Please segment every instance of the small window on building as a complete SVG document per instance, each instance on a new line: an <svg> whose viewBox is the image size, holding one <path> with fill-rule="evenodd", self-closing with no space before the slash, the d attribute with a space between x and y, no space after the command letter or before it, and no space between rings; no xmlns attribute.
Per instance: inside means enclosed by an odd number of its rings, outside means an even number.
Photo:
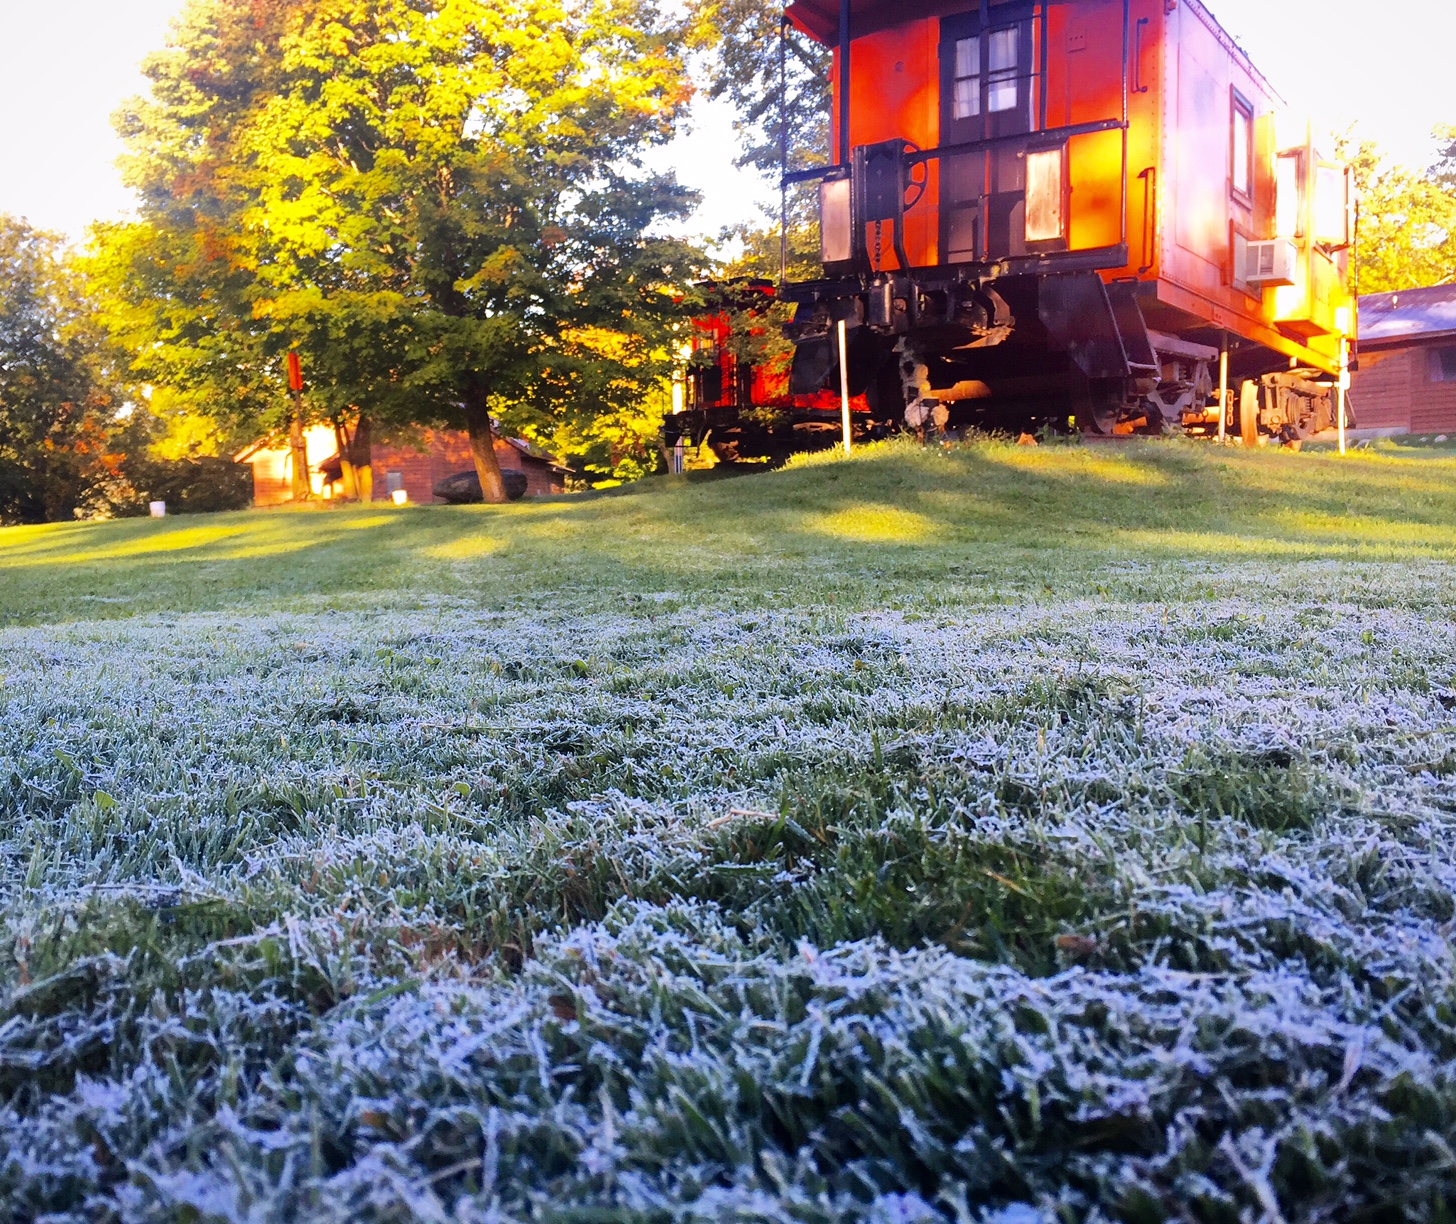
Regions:
<svg viewBox="0 0 1456 1224"><path fill-rule="evenodd" d="M1315 237L1317 242L1333 250L1346 249L1350 244L1350 174L1343 165L1319 163L1316 172L1315 201Z"/></svg>
<svg viewBox="0 0 1456 1224"><path fill-rule="evenodd" d="M1298 151L1279 154L1276 163L1276 236L1283 238L1298 238L1304 236L1304 155Z"/></svg>
<svg viewBox="0 0 1456 1224"><path fill-rule="evenodd" d="M387 471L385 475L386 477L386 492L391 495L404 489L404 478L402 473L397 471Z"/></svg>
<svg viewBox="0 0 1456 1224"><path fill-rule="evenodd" d="M1232 138L1231 183L1234 194L1251 200L1254 175L1254 108L1236 89L1233 93L1232 116Z"/></svg>
<svg viewBox="0 0 1456 1224"><path fill-rule="evenodd" d="M1026 156L1026 240L1028 244L1055 242L1065 238L1064 179L1064 147L1028 152Z"/></svg>
<svg viewBox="0 0 1456 1224"><path fill-rule="evenodd" d="M1446 347L1429 350L1429 381L1443 383L1456 383L1456 347Z"/></svg>

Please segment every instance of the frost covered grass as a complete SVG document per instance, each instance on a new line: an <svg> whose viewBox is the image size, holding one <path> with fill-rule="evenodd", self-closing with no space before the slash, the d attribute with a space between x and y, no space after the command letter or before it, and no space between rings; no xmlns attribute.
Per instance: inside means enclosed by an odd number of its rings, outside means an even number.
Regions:
<svg viewBox="0 0 1456 1224"><path fill-rule="evenodd" d="M1216 455L1179 446L1115 451L985 446L947 454L892 450L769 476L490 512L328 512L0 533L0 1010L0 1219L953 1221L1451 1219L1456 1196L1456 623L1456 465L1442 460Z"/></svg>

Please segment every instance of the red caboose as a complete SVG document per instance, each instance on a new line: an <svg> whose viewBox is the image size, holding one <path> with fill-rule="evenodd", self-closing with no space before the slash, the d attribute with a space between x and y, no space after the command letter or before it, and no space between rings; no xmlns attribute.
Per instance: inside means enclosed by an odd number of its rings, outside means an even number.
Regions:
<svg viewBox="0 0 1456 1224"><path fill-rule="evenodd" d="M839 386L838 322L848 325L848 381L881 419L1024 428L1074 419L1090 433L1177 429L1212 432L1224 424L1245 434L1300 436L1332 424L1332 396L1355 325L1347 256L1354 237L1354 203L1347 169L1318 155L1306 123L1292 124L1273 88L1198 0L794 0L787 13L797 27L834 48L834 161L788 178L820 183L823 277L781 289L798 310L788 333L796 344L790 391L803 396Z"/></svg>

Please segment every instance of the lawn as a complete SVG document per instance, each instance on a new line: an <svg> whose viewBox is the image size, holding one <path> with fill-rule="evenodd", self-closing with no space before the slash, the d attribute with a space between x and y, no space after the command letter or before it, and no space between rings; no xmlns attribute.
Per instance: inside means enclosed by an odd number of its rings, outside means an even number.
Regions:
<svg viewBox="0 0 1456 1224"><path fill-rule="evenodd" d="M907 1221L1456 1220L1456 453L1252 454L1182 443L1024 448L987 442L943 452L896 445L747 477L713 473L504 508L329 509L0 530L0 1220Z"/></svg>

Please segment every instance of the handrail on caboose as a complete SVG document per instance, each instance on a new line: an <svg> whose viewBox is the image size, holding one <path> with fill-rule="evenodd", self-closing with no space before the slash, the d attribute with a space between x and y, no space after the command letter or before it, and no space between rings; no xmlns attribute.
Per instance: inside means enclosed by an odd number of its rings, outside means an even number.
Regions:
<svg viewBox="0 0 1456 1224"><path fill-rule="evenodd" d="M1015 133L925 150L916 150L907 154L905 160L907 164L918 165L942 158L973 154L1004 146L1040 143L1052 144L1084 135L1127 130L1129 124L1117 119L1104 120L1021 133ZM782 183L789 186L815 181L839 179L850 176L851 165L835 163L792 172L783 176Z"/></svg>
<svg viewBox="0 0 1456 1224"><path fill-rule="evenodd" d="M1046 102L1047 6L1054 0L1041 0L1039 6L1042 28L1039 71L1030 74L1040 82L1036 117L1041 125L1032 131L984 138L926 150L912 149L903 154L903 163L907 168L950 157L985 155L1001 147L1063 144L1077 137L1112 131L1121 131L1121 193L1119 249L1125 249L1128 242L1130 91L1132 43L1131 0L1123 0L1124 18L1122 36L1121 117L1046 129ZM784 118L780 187L784 274L787 262L787 192L791 186L817 181L833 181L851 177L853 170L850 141L850 0L840 0L839 47L839 146L836 163L790 172L787 167L787 122ZM992 260L989 227L983 227L986 260ZM987 22L990 0L981 0L984 32ZM780 36L786 39L788 26L787 12ZM989 193L983 192L980 198L983 211ZM1062 255L1090 255L1094 252L1067 252ZM786 89L779 102L787 107Z"/></svg>

